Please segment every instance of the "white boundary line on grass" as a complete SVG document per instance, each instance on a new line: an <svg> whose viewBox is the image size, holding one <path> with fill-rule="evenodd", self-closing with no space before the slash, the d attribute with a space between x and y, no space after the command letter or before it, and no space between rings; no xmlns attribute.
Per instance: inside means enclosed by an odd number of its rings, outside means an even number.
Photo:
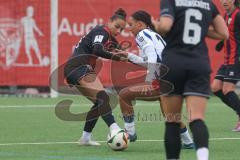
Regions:
<svg viewBox="0 0 240 160"><path fill-rule="evenodd" d="M52 104L46 105L47 104L38 105L34 104L30 105L32 104L22 105L5 105L1 104L0 107L0 109L9 108L53 108L57 105L56 104ZM72 107L90 107L91 104L89 103L85 103L81 104L73 104ZM138 103L135 105L143 105L154 106L159 104L157 103ZM221 105L224 103L211 103L211 105Z"/></svg>
<svg viewBox="0 0 240 160"><path fill-rule="evenodd" d="M28 143L0 143L0 146L9 146L24 145L48 145L63 144L76 144L79 142L36 142L30 143L30 142ZM240 136L239 138L214 138L208 139L211 141L217 141L232 140L240 140ZM138 140L135 142L162 142L165 140ZM96 141L102 143L106 143L106 141Z"/></svg>

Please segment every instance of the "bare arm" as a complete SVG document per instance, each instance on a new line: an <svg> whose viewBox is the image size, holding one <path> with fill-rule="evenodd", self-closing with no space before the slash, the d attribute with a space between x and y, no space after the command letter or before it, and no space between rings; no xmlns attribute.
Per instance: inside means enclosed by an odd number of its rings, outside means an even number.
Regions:
<svg viewBox="0 0 240 160"><path fill-rule="evenodd" d="M39 28L37 26L34 20L34 28L38 33L40 36L43 36L43 34Z"/></svg>
<svg viewBox="0 0 240 160"><path fill-rule="evenodd" d="M228 39L229 35L228 28L222 16L220 14L216 16L213 20L213 22L211 26L209 27L207 35L208 37L213 39L220 40L224 40Z"/></svg>
<svg viewBox="0 0 240 160"><path fill-rule="evenodd" d="M157 32L162 36L163 36L168 32L169 32L172 26L174 21L173 18L174 17L166 16L161 16L159 21L155 21L154 24Z"/></svg>

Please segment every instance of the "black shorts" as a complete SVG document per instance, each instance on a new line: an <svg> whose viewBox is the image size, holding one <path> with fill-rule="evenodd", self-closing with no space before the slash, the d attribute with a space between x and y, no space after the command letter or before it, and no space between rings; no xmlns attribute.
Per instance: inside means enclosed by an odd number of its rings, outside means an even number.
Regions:
<svg viewBox="0 0 240 160"><path fill-rule="evenodd" d="M207 99L210 95L210 75L211 71L207 70L197 70L183 69L175 67L174 68L170 68L169 71L162 79L168 81L172 83L174 87L174 89L171 93L167 94L171 96L177 95L175 96L198 96L207 97Z"/></svg>
<svg viewBox="0 0 240 160"><path fill-rule="evenodd" d="M215 79L222 80L220 81L229 82L235 84L240 80L240 64L236 64L234 65L222 65L219 69L215 77Z"/></svg>
<svg viewBox="0 0 240 160"><path fill-rule="evenodd" d="M95 55L91 54L86 54L84 50L81 48L76 48L71 56L68 60L64 65L64 77L69 85L79 85L79 80L80 80L85 76L92 73L95 73L94 69L97 57Z"/></svg>
<svg viewBox="0 0 240 160"><path fill-rule="evenodd" d="M69 85L79 85L79 80L80 80L85 76L89 74L95 73L95 72L91 65L82 65L77 67L69 65L66 65L64 69L64 75L66 80Z"/></svg>

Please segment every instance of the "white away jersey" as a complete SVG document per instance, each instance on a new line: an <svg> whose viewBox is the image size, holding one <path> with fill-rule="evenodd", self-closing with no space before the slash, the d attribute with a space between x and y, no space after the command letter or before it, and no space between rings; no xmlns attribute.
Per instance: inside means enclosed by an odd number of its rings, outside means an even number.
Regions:
<svg viewBox="0 0 240 160"><path fill-rule="evenodd" d="M147 62L150 63L154 63L161 62L162 56L162 52L166 44L165 42L159 34L149 29L145 29L141 31L140 31L136 37L136 40L137 44L141 51L139 55L140 56ZM147 52L147 51L149 47L154 48L155 52L150 52L152 53ZM154 59L155 56L157 56L157 59Z"/></svg>
<svg viewBox="0 0 240 160"><path fill-rule="evenodd" d="M131 60L137 64L143 65L144 67L144 63L147 67L147 73L145 81L147 82L151 82L154 80L158 79L158 77L155 77L160 75L160 63L162 59L162 52L165 47L166 43L165 42L159 34L149 29L145 29L141 31L140 31L136 37L136 40L137 44L141 51L139 55L141 57L136 56L132 54L129 55L130 60ZM142 61L141 59L142 57Z"/></svg>

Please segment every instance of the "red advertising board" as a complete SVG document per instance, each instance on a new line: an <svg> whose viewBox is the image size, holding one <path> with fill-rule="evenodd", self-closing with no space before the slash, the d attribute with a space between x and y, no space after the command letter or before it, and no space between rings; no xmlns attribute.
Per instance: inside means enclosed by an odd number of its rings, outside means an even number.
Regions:
<svg viewBox="0 0 240 160"><path fill-rule="evenodd" d="M0 86L23 85L28 85L43 86L48 84L49 69L50 55L50 5L49 0L23 0L19 1L13 0L4 0L0 2L0 70Z"/></svg>
<svg viewBox="0 0 240 160"><path fill-rule="evenodd" d="M51 0L1 0L0 5L0 86L20 85L37 86L49 86L50 66L50 54L51 44L50 39L51 23ZM159 17L159 9L160 1L132 0L123 0L119 1L115 0L58 0L58 59L59 65L63 64L71 54L74 47L82 37L88 33L94 26L107 23L109 18L117 8L121 7L125 9L129 15L138 10L146 10L155 17ZM208 40L209 51L214 73L219 65L222 63L223 54L216 54L214 47L217 42ZM108 60L104 60L103 66L100 71L100 76L103 83L107 86L112 84L110 76L110 64ZM117 38L119 42L127 40L132 42L131 52L138 52L136 45L131 34L126 30ZM220 4L217 0L216 3Z"/></svg>

